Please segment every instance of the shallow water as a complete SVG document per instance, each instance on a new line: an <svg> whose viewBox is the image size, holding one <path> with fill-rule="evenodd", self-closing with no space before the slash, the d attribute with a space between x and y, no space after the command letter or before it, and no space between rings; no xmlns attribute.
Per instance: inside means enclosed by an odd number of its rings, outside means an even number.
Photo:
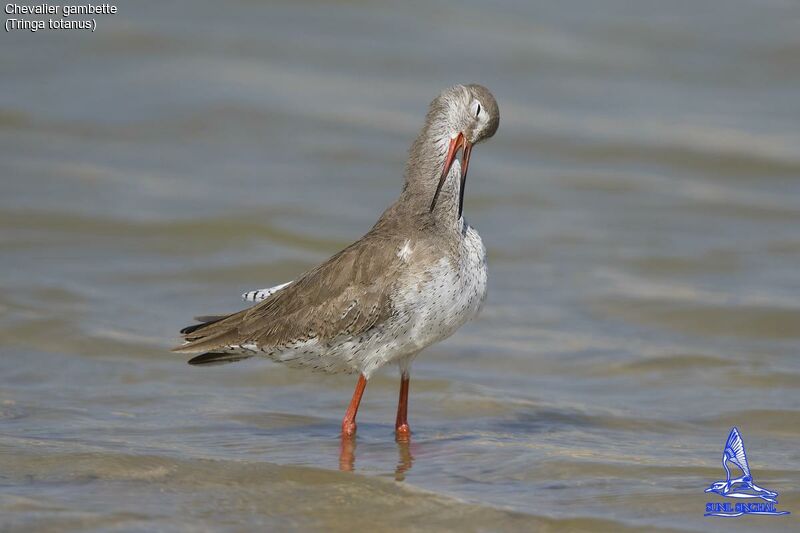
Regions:
<svg viewBox="0 0 800 533"><path fill-rule="evenodd" d="M800 5L789 1L607 2L385 3L138 2L99 20L97 33L19 32L0 35L0 265L0 525L4 531L348 529L352 528L587 531L745 529L796 530L800 507L800 275L800 39ZM240 309L239 293L291 279L364 233L399 191L405 153L434 94L451 83L481 81L495 92L503 114L499 134L472 154L465 213L484 238L490 254L490 296L481 318L417 358L411 380L411 444L395 444L392 429L398 382L394 368L380 373L367 387L355 443L339 443L339 427L355 378L309 374L260 360L213 368L192 368L167 351L192 315ZM707 486L722 477L721 448L732 425L740 427L757 483L778 492L789 517L703 518Z"/></svg>

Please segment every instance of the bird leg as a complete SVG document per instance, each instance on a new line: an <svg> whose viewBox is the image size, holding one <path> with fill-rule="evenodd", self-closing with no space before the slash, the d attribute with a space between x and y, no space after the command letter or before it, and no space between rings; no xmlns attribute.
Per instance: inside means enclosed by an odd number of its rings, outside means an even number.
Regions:
<svg viewBox="0 0 800 533"><path fill-rule="evenodd" d="M360 374L351 400L342 422L342 435L347 436L351 436L355 434L357 426L356 425L356 417L360 402L366 386L367 384L367 380L363 374Z"/></svg>
<svg viewBox="0 0 800 533"><path fill-rule="evenodd" d="M404 372L401 375L401 383L396 422L396 441L408 441L410 437L410 428L408 424L407 414L410 377L408 373Z"/></svg>

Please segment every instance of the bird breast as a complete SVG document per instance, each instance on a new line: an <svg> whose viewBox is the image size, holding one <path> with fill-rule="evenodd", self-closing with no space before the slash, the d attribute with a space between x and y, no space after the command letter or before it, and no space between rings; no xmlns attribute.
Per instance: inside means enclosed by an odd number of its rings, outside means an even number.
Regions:
<svg viewBox="0 0 800 533"><path fill-rule="evenodd" d="M467 321L478 314L485 300L487 285L486 251L479 234L465 222L454 257L443 255L414 276L418 279L415 283L404 283L394 296L393 307L400 320L408 324L406 339L410 350L415 351L448 337ZM410 255L413 251L402 249L399 255Z"/></svg>

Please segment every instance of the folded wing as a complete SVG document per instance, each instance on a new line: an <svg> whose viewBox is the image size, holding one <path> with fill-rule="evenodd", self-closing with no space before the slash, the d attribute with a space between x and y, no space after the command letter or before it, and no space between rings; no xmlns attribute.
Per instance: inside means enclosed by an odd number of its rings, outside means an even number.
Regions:
<svg viewBox="0 0 800 533"><path fill-rule="evenodd" d="M361 335L392 313L389 296L393 287L386 280L386 274L403 267L393 246L376 246L376 238L368 236L340 252L318 267L269 295L253 307L206 323L188 327L182 330L185 343L172 350L181 353L197 353L236 349L257 350L265 352L282 349L313 338L324 344L343 334L353 336Z"/></svg>

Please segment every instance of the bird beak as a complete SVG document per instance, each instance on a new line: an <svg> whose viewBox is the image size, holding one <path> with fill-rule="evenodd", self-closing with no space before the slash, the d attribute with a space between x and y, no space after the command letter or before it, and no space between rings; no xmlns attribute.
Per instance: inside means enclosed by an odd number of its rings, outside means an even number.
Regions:
<svg viewBox="0 0 800 533"><path fill-rule="evenodd" d="M461 166L459 209L458 216L461 217L463 210L463 204L465 188L465 184L470 157L472 149L472 145L460 131L457 136L451 139L447 154L444 163L444 167L437 186L431 205L430 210L434 210L439 195L448 174L457 155L459 150L463 148Z"/></svg>

